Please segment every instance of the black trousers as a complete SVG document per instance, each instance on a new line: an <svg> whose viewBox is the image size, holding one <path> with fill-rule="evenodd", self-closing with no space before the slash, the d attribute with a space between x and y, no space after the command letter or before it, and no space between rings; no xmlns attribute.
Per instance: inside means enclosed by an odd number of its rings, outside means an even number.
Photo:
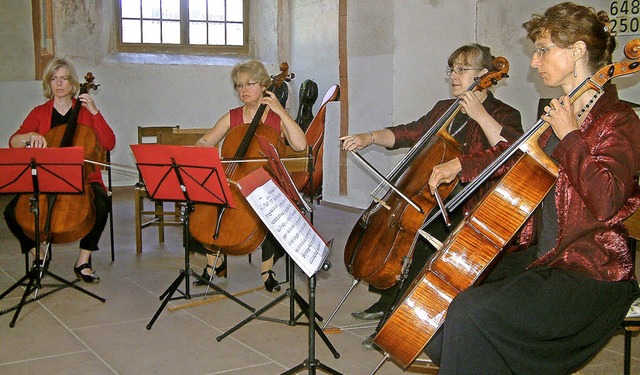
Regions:
<svg viewBox="0 0 640 375"><path fill-rule="evenodd" d="M110 211L110 198L99 183L91 183L90 186L94 194L94 198L93 202L96 216L96 221L90 232L80 240L79 248L91 251L95 251L99 250L98 244L107 222ZM15 210L19 196L15 196L9 203L4 210L4 215L7 225L14 236L19 240L22 253L25 253L36 246L35 241L26 235L16 219Z"/></svg>
<svg viewBox="0 0 640 375"><path fill-rule="evenodd" d="M546 267L526 268L536 256L535 246L526 250L508 254L498 263L483 284L466 289L454 299L448 309L446 319L427 346L425 351L439 367L439 374L570 374L599 352L618 328L630 306L639 294L637 281L605 282L595 280L561 269Z"/></svg>

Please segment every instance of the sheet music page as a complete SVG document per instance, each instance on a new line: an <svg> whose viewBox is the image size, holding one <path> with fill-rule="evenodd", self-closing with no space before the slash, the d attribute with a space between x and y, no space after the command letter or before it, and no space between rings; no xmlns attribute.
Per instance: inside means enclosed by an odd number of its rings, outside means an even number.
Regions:
<svg viewBox="0 0 640 375"><path fill-rule="evenodd" d="M299 211L273 180L269 178L266 182L247 194L243 191L249 203L258 215L271 231L276 238L299 267L311 278L322 266L330 250L323 240L308 221Z"/></svg>

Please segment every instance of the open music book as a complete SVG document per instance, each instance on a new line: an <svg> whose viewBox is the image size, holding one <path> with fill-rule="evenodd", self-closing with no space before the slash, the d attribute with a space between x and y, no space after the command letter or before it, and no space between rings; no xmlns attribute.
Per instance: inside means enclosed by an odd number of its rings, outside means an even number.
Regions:
<svg viewBox="0 0 640 375"><path fill-rule="evenodd" d="M267 172L262 167L239 180L240 190L257 214L296 264L311 278L323 265L330 250L328 246L307 219Z"/></svg>

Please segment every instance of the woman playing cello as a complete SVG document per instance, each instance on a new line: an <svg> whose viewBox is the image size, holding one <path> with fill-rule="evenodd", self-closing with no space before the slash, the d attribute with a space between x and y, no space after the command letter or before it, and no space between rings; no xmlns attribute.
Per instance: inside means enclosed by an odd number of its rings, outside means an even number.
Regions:
<svg viewBox="0 0 640 375"><path fill-rule="evenodd" d="M196 146L214 147L225 137L229 130L241 125L250 123L261 105L267 106L262 117L260 126L267 126L274 130L278 136L288 141L290 146L296 151L303 151L306 147L306 140L305 135L295 121L283 107L274 93L265 90L270 86L271 79L262 63L254 60L233 67L231 74L234 89L243 105L228 112L219 119L212 129L208 132L197 142ZM261 275L267 291L279 290L279 282L274 278L273 265L284 254L284 250L273 236L269 232L262 245L262 256ZM208 262L203 272L202 278L208 280L211 276L210 269L220 276L226 272L226 265L219 257L218 264L214 264L216 257L207 252L207 258ZM203 284L199 279L193 282L197 285Z"/></svg>
<svg viewBox="0 0 640 375"><path fill-rule="evenodd" d="M531 62L546 86L560 88L564 94L545 107L542 119L552 126L537 141L559 166L557 183L541 204L542 223L537 245L521 251L505 255L483 284L468 288L454 298L448 309L446 319L425 350L431 359L440 365L440 374L476 373L481 374L569 374L575 371L602 348L618 328L632 302L638 295L627 231L622 223L640 204L634 173L640 169L640 121L632 109L619 100L615 85L607 83L597 92L591 89L573 101L568 95L598 70L610 63L616 42L611 32L607 13L571 3L562 3L551 7L542 14L535 14L523 26L534 45Z"/></svg>
<svg viewBox="0 0 640 375"><path fill-rule="evenodd" d="M50 146L45 138L46 134L55 127L68 124L75 104L78 99L82 104L77 119L78 123L92 128L99 143L104 150L112 150L115 145L115 137L114 133L98 109L90 93L82 93L77 99L73 97L79 91L80 85L76 71L71 62L64 58L55 58L49 64L44 73L42 83L44 96L49 100L43 104L36 107L30 112L20 127L11 137L8 145L13 148L24 147L37 147L41 148ZM91 252L99 250L98 243L107 221L110 206L100 170L97 170L84 178L89 182L94 195L93 201L96 217L95 224L88 234L80 240L78 257L74 267L74 272L77 278L88 283L96 283L100 280L91 267ZM9 228L19 240L22 252L33 251L35 256L35 242L26 235L16 219L15 209L17 202L17 197L6 206L4 215ZM48 266L48 259L42 259L42 253L37 256L42 266Z"/></svg>
<svg viewBox="0 0 640 375"><path fill-rule="evenodd" d="M459 174L461 182L465 183L471 180L515 139L522 134L521 116L518 111L498 99L488 90L471 92L467 90L477 78L494 69L493 64L494 59L488 47L476 44L470 44L459 47L450 55L446 72L450 79L450 89L453 97L462 99L461 104L462 109L451 122L449 132L461 146L462 156L434 167L428 185L436 186L440 183L450 182ZM366 133L347 136L342 139L344 150L362 149L375 144L391 149L411 146L426 132L430 129L452 104L454 99L440 100L426 115L413 122ZM381 299L365 310L352 313L354 317L361 319L380 319L393 303L399 284L381 292ZM418 242L410 268L408 279L404 281L403 286L407 287L433 253L432 247L423 240ZM484 188L466 203L463 210L456 210L451 217L454 226L462 218L463 212L471 209L490 185ZM447 236L449 231L441 220L437 220L427 231L441 241ZM371 336L363 344L370 347L372 341Z"/></svg>

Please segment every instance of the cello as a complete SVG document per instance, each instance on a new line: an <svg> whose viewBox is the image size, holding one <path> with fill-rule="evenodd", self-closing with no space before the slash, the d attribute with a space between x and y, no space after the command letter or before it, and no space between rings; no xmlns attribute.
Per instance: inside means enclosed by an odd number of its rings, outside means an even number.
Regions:
<svg viewBox="0 0 640 375"><path fill-rule="evenodd" d="M373 340L386 354L378 369L389 356L405 371L422 351L445 320L448 307L453 299L464 290L482 280L484 274L499 257L507 245L556 183L558 175L558 166L539 146L538 139L551 125L540 119L456 197L467 198L480 184L509 158L517 152L523 152L517 162L485 196L469 215L458 225L414 281ZM589 90L602 92L604 84L613 78L640 72L640 61L608 64L585 80L568 95L572 102ZM634 39L625 46L625 56L636 61L640 56L640 40Z"/></svg>
<svg viewBox="0 0 640 375"><path fill-rule="evenodd" d="M323 151L326 109L327 103L339 100L340 96L340 86L334 83L327 91L324 96L319 109L316 115L311 122L305 132L307 143L311 149L311 160L312 164L310 173L302 172L292 172L291 176L297 189L302 192L312 197L316 196L322 186L323 166Z"/></svg>
<svg viewBox="0 0 640 375"><path fill-rule="evenodd" d="M223 249L227 255L245 255L255 250L266 239L267 229L246 200L235 181L266 165L260 144L257 139L256 135L264 136L275 147L279 154L283 154L285 147L278 134L267 126L260 126L262 117L266 108L266 104L261 104L251 123L235 127L226 134L221 150L221 156L230 161L225 167L225 175L230 183L232 195L236 208L228 210L226 206L221 207L211 204L199 203L194 205L194 209L190 216L189 233L198 241L207 247ZM272 78L272 83L267 90L272 92L286 81L291 79L288 64L284 61L280 66L281 73ZM260 162L242 162L252 158L264 160Z"/></svg>
<svg viewBox="0 0 640 375"><path fill-rule="evenodd" d="M40 212L39 232L44 233L46 242L57 243L66 243L75 241L87 235L95 223L96 218L93 203L93 190L89 187L89 183L85 179L84 188L84 194L48 194L40 197L38 204ZM105 152L98 140L93 129L89 126L76 123L83 103L77 99L68 124L54 127L44 136L49 147L60 147L83 146L85 160L104 161ZM35 239L36 228L30 208L30 195L21 195L16 205L16 220L28 237ZM99 85L94 83L95 77L89 71L84 77L86 82L81 84L79 95L87 93L92 89L96 89ZM92 163L84 163L84 174L85 178L99 167Z"/></svg>
<svg viewBox="0 0 640 375"><path fill-rule="evenodd" d="M388 289L398 281L404 267L404 258L411 258L418 230L428 214L437 204L438 196L434 197L429 190L428 181L433 167L453 159L461 155L460 146L447 129L461 108L461 99L457 98L447 110L408 152L386 178L395 184L395 191L389 190L383 198L374 197L385 185L380 184L372 194L374 201L361 217L354 227L346 243L344 254L344 261L348 271L356 280L364 281L379 289ZM503 57L494 58L493 64L495 69L478 78L467 91L480 91L496 84L500 80L508 76L509 62ZM458 178L450 183L440 185L438 189L439 197L446 198L456 186ZM401 191L418 206L409 207L408 203L397 191Z"/></svg>

